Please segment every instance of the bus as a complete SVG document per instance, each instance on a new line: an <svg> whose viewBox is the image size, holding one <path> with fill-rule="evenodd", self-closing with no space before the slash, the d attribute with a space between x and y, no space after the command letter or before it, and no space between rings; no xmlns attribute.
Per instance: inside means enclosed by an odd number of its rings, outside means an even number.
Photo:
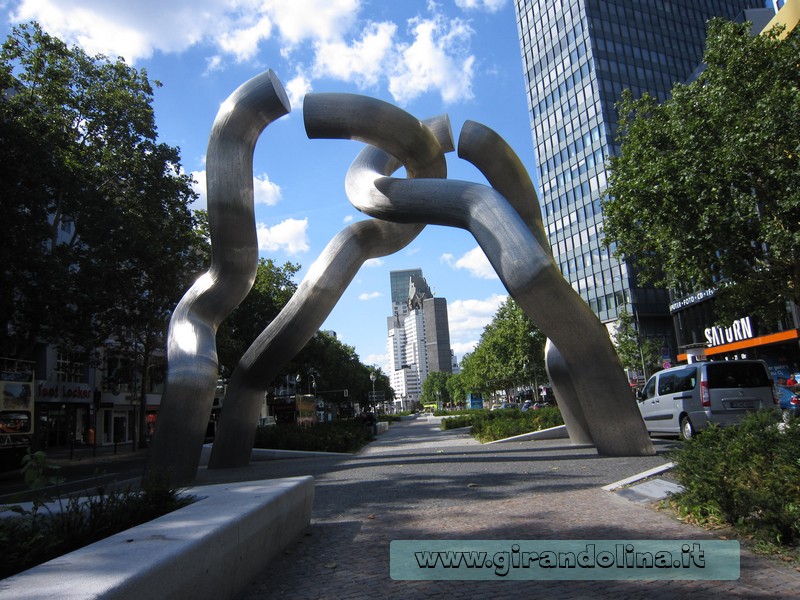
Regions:
<svg viewBox="0 0 800 600"><path fill-rule="evenodd" d="M20 468L22 459L32 446L34 433L34 362L3 359L0 368L0 437L0 470L6 471Z"/></svg>
<svg viewBox="0 0 800 600"><path fill-rule="evenodd" d="M468 394L467 395L465 404L467 409L483 409L484 407L482 396L482 394L473 392Z"/></svg>
<svg viewBox="0 0 800 600"><path fill-rule="evenodd" d="M268 397L268 404L270 411L275 419L277 424L294 424L309 425L317 422L317 402L315 396L311 394L298 394L289 396L274 396Z"/></svg>

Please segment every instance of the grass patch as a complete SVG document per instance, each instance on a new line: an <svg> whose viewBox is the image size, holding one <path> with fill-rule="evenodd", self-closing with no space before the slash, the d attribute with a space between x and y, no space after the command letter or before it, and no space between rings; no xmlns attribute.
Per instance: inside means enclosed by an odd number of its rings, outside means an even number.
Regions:
<svg viewBox="0 0 800 600"><path fill-rule="evenodd" d="M342 420L310 425L283 424L267 427L259 427L256 433L254 447L259 448L327 452L339 452L350 453L355 452L374 439L371 427L359 420Z"/></svg>

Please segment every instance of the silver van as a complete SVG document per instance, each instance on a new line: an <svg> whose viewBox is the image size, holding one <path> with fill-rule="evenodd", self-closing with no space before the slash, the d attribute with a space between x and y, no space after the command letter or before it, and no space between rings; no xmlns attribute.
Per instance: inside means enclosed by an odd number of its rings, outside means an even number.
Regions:
<svg viewBox="0 0 800 600"><path fill-rule="evenodd" d="M639 394L638 405L649 433L661 434L677 434L687 440L710 423L716 423L722 426L735 423L749 412L766 408L779 408L779 401L765 362L760 360L736 360L732 361L698 362L661 371L652 376Z"/></svg>

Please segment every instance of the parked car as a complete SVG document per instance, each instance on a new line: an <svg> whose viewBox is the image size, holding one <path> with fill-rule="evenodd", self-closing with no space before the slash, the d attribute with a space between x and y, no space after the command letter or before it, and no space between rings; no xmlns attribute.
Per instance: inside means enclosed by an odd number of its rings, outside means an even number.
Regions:
<svg viewBox="0 0 800 600"><path fill-rule="evenodd" d="M504 403L492 405L491 409L492 411L496 410L513 409L518 409L521 407L515 403L504 402Z"/></svg>
<svg viewBox="0 0 800 600"><path fill-rule="evenodd" d="M688 439L711 423L716 423L722 426L738 422L748 412L769 408L777 409L779 405L776 391L765 362L760 360L702 362L666 369L653 375L639 394L638 404L648 432L660 434L677 434L684 439Z"/></svg>
<svg viewBox="0 0 800 600"><path fill-rule="evenodd" d="M526 400L522 407L522 411L532 410L536 410L550 406L550 404L546 402L534 402L530 400Z"/></svg>
<svg viewBox="0 0 800 600"><path fill-rule="evenodd" d="M784 416L797 416L800 412L800 385L790 386L780 385L776 386L780 407L784 414Z"/></svg>

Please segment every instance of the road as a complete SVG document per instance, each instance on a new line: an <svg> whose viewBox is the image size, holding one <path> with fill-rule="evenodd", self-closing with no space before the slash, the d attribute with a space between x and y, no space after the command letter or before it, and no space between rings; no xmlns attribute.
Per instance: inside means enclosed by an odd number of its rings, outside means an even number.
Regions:
<svg viewBox="0 0 800 600"><path fill-rule="evenodd" d="M113 448L99 449L96 455L89 449L83 449L72 452L72 460L68 450L56 450L48 453L48 462L56 468L51 472L61 480L57 485L44 488L41 492L52 497L68 495L72 493L87 490L92 491L115 482L121 485L137 485L142 476L146 455L146 450L131 451L129 446L119 448L117 453L113 454ZM24 481L20 471L0 473L0 505L30 501L36 495Z"/></svg>

